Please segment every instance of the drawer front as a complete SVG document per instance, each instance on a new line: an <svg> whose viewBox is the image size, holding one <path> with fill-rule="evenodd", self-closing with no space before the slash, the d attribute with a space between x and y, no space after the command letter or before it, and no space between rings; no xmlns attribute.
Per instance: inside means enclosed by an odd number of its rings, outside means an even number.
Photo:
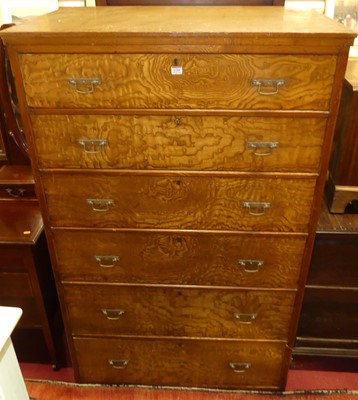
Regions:
<svg viewBox="0 0 358 400"><path fill-rule="evenodd" d="M233 286L249 287L286 288L295 289L297 285L306 238L288 235L281 237L263 235L223 234L216 235L180 232L170 233L135 231L121 232L87 231L55 229L52 232L56 245L57 267L61 281L143 283Z"/></svg>
<svg viewBox="0 0 358 400"><path fill-rule="evenodd" d="M112 228L154 228L232 230L281 231L307 231L313 194L315 185L315 178L276 178L236 176L165 176L98 173L92 174L72 173L70 174L43 174L43 183L52 226Z"/></svg>
<svg viewBox="0 0 358 400"><path fill-rule="evenodd" d="M358 288L354 289L325 289L306 287L298 334L298 336L314 338L354 340L358 341Z"/></svg>
<svg viewBox="0 0 358 400"><path fill-rule="evenodd" d="M289 171L316 172L319 164L322 143L325 130L326 120L322 118L248 118L209 116L205 117L182 116L73 115L32 115L34 134L40 168L108 168L153 169L245 170L256 171Z"/></svg>
<svg viewBox="0 0 358 400"><path fill-rule="evenodd" d="M173 109L177 108L274 110L287 109L318 110L328 110L336 64L336 56L318 55L291 56L253 55L192 54L186 55L144 54L21 54L19 56L28 106L32 107L55 108L106 108ZM172 74L172 68L175 64L182 69L183 74Z"/></svg>
<svg viewBox="0 0 358 400"><path fill-rule="evenodd" d="M137 286L65 284L64 289L66 304L71 322L72 335L140 335L226 338L277 339L286 340L295 296L295 292L285 292L213 289L205 289L178 287L149 287Z"/></svg>
<svg viewBox="0 0 358 400"><path fill-rule="evenodd" d="M12 199L16 200L23 199L36 199L36 195L34 185L32 184L6 184L2 183L1 185L0 183L0 198L3 199Z"/></svg>
<svg viewBox="0 0 358 400"><path fill-rule="evenodd" d="M1 306L12 307L18 307L22 309L23 313L16 327L19 328L42 328L42 322L40 317L40 313L34 297L24 298L19 296L10 298L2 298L0 295L0 302Z"/></svg>
<svg viewBox="0 0 358 400"><path fill-rule="evenodd" d="M157 339L115 339L105 338L101 339L79 338L75 337L74 341L79 369L79 378L81 382L102 383L115 383L188 387L241 388L256 388L279 389L281 381L281 368L285 355L285 343L271 342L192 340L179 339L175 340Z"/></svg>
<svg viewBox="0 0 358 400"><path fill-rule="evenodd" d="M0 297L19 298L23 298L32 297L33 293L32 289L29 275L25 273L7 273L5 272L0 274Z"/></svg>
<svg viewBox="0 0 358 400"><path fill-rule="evenodd" d="M0 245L0 272L27 272L26 260L26 256L21 250L21 246L14 246Z"/></svg>

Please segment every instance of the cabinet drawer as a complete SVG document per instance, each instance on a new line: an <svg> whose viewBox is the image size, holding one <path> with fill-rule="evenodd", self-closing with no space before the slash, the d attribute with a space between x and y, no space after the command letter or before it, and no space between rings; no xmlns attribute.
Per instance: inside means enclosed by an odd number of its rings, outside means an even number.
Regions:
<svg viewBox="0 0 358 400"><path fill-rule="evenodd" d="M168 55L164 54L19 54L20 63L28 105L32 107L57 108L74 108L174 109L178 108L191 109L247 109L254 110L269 109L328 110L336 64L336 57L325 55L279 55L193 54ZM172 67L176 65L182 68L182 74L172 75Z"/></svg>
<svg viewBox="0 0 358 400"><path fill-rule="evenodd" d="M20 298L32 297L33 293L30 280L29 275L25 273L7 273L5 272L0 274L0 297L6 297L13 298L11 297Z"/></svg>
<svg viewBox="0 0 358 400"><path fill-rule="evenodd" d="M300 237L288 235L282 236L231 234L216 234L216 235L180 232L173 233L136 231L119 232L69 230L65 229L53 229L52 234L56 243L57 268L62 281L142 283L205 285L281 288L296 288L297 284L306 237Z"/></svg>
<svg viewBox="0 0 358 400"><path fill-rule="evenodd" d="M13 307L18 307L22 309L23 313L17 325L15 325L19 328L38 328L42 327L42 322L40 317L40 313L34 297L23 298L21 296L9 298L10 297L4 298L0 297L0 303L2 306Z"/></svg>
<svg viewBox="0 0 358 400"><path fill-rule="evenodd" d="M34 185L32 184L11 184L4 183L0 184L0 197L6 199L17 199L15 200L24 199L36 199L36 195Z"/></svg>
<svg viewBox="0 0 358 400"><path fill-rule="evenodd" d="M315 184L315 178L284 177L249 176L242 174L226 176L190 176L178 175L168 176L109 173L99 173L43 174L43 184L47 201L51 226L75 227L126 228L158 228L189 229L279 231L298 231L303 232L307 230Z"/></svg>
<svg viewBox="0 0 358 400"><path fill-rule="evenodd" d="M72 335L140 335L226 338L277 339L286 340L295 296L295 292L283 291L270 292L232 289L213 289L153 286L147 287L143 286L64 284L65 299L71 322Z"/></svg>
<svg viewBox="0 0 358 400"><path fill-rule="evenodd" d="M324 118L247 118L211 116L143 116L113 115L32 115L34 134L40 168L102 168L159 169L238 170L263 171L288 171L317 172L326 122Z"/></svg>
<svg viewBox="0 0 358 400"><path fill-rule="evenodd" d="M276 389L280 387L282 365L285 355L285 343L271 342L200 340L138 339L134 338L120 339L101 338L96 339L75 337L74 342L79 370L79 378L81 382L102 383L115 383L188 387L237 388L259 388Z"/></svg>
<svg viewBox="0 0 358 400"><path fill-rule="evenodd" d="M0 246L0 272L27 272L26 258L26 254L21 251L20 247L12 245L4 245L4 244Z"/></svg>
<svg viewBox="0 0 358 400"><path fill-rule="evenodd" d="M337 339L358 340L358 289L329 289L306 287L300 322L298 336L314 338Z"/></svg>

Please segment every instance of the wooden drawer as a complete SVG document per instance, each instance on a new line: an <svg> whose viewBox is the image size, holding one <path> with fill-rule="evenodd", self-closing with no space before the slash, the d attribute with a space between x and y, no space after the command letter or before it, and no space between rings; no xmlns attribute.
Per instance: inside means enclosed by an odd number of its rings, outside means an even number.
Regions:
<svg viewBox="0 0 358 400"><path fill-rule="evenodd" d="M28 269L26 263L26 254L23 254L19 248L11 245L2 244L0 247L0 272L27 272Z"/></svg>
<svg viewBox="0 0 358 400"><path fill-rule="evenodd" d="M289 235L281 236L230 234L206 234L182 232L171 233L169 232L123 231L113 232L107 231L55 229L52 232L56 244L57 268L62 281L142 283L206 285L281 288L296 288L297 284L306 237Z"/></svg>
<svg viewBox="0 0 358 400"><path fill-rule="evenodd" d="M284 176L248 175L242 174L226 176L185 175L162 176L146 174L92 173L74 173L68 174L43 174L43 184L48 207L51 226L75 227L122 228L154 228L230 230L282 231L307 231L315 183L315 177Z"/></svg>
<svg viewBox="0 0 358 400"><path fill-rule="evenodd" d="M0 297L8 297L21 298L32 297L33 293L32 289L29 275L25 273L7 273L5 272L0 274Z"/></svg>
<svg viewBox="0 0 358 400"><path fill-rule="evenodd" d="M267 109L328 110L337 60L333 55L252 55L224 54L43 54L19 54L19 58L28 105L32 107L55 108L77 108L174 109L178 108L223 109L245 109L256 110ZM171 75L172 67L176 64L182 68L182 75ZM253 85L253 81L261 82L274 81L273 85L267 86L264 82L261 87ZM90 84L80 83L81 79L90 79ZM69 84L72 80L77 80L77 84ZM277 82L284 82L283 86L277 86Z"/></svg>
<svg viewBox="0 0 358 400"><path fill-rule="evenodd" d="M322 288L306 287L298 334L297 335L301 337L310 338L335 339L358 340L358 288L354 289L336 289Z"/></svg>
<svg viewBox="0 0 358 400"><path fill-rule="evenodd" d="M102 383L116 383L189 387L234 388L256 388L276 389L280 386L282 365L286 349L285 343L275 342L234 341L169 339L141 339L131 338L121 339L99 338L95 339L74 337L74 342L79 370L79 378L81 382Z"/></svg>
<svg viewBox="0 0 358 400"><path fill-rule="evenodd" d="M43 323L41 320L41 315L39 311L38 305L36 303L36 299L33 297L24 298L20 296L19 297L3 298L0 295L0 302L2 306L13 307L18 307L22 309L23 313L17 325L18 328L41 328Z"/></svg>
<svg viewBox="0 0 358 400"><path fill-rule="evenodd" d="M182 287L106 285L65 284L64 289L66 305L69 313L72 335L128 335L229 338L268 339L286 339L295 296L295 292L283 291L258 291L231 289L188 288Z"/></svg>
<svg viewBox="0 0 358 400"><path fill-rule="evenodd" d="M285 171L317 172L326 122L325 118L248 118L209 116L140 116L118 115L32 115L34 134L40 168L89 168L172 169Z"/></svg>
<svg viewBox="0 0 358 400"><path fill-rule="evenodd" d="M36 195L34 185L32 184L14 184L0 183L0 198L5 199L36 199Z"/></svg>

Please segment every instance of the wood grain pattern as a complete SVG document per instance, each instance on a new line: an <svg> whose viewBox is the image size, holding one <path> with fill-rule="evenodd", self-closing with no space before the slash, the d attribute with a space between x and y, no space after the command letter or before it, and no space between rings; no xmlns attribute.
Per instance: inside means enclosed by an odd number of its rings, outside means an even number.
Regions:
<svg viewBox="0 0 358 400"><path fill-rule="evenodd" d="M180 231L173 233L140 231L114 232L109 231L54 229L52 234L56 244L56 254L59 278L63 281L94 282L150 283L229 286L250 287L285 288L296 289L302 258L302 254L306 240L305 236L286 235L282 237L263 235L258 236L239 234L211 234L189 233ZM239 260L260 260L264 263L261 267L240 265ZM102 264L108 267L102 267L96 257L102 257ZM118 257L118 261L113 262L112 256Z"/></svg>
<svg viewBox="0 0 358 400"><path fill-rule="evenodd" d="M87 168L180 169L223 170L286 171L317 172L326 123L324 118L285 118L261 117L180 116L170 115L164 116L108 115L32 115L34 137L38 156L39 168ZM264 142L277 143L277 148L272 149L271 154L266 156L259 154L270 153L269 148L257 149L259 155L255 155L255 150L247 147L249 142ZM106 140L108 144L104 146L80 145L78 140ZM302 140L303 130L307 136Z"/></svg>
<svg viewBox="0 0 358 400"><path fill-rule="evenodd" d="M270 178L262 176L247 177L243 175L237 176L164 176L130 175L94 173L88 174L74 173L70 174L43 174L42 178L47 201L51 225L67 227L128 228L145 228L237 230L300 232L307 232L310 210L315 183L315 179L306 177L294 179L275 177ZM244 201L272 203L262 216L251 216L248 210L242 206ZM91 205L87 204L87 199L113 199L113 205L109 206L108 211L94 211Z"/></svg>
<svg viewBox="0 0 358 400"><path fill-rule="evenodd" d="M177 55L155 54L21 54L19 56L28 106L44 108L114 108L165 109L186 108L215 109L328 110L336 63L336 57L307 55L303 56L281 56L222 54L181 54ZM285 85L281 87L276 95L260 95L257 88L250 83L255 79L285 80ZM99 78L102 82L95 87L93 93L79 94L68 82L68 78ZM171 75L171 68L174 64L183 67L183 75ZM79 85L78 89L88 91L89 87L85 85ZM275 87L261 88L265 91L275 92Z"/></svg>
<svg viewBox="0 0 358 400"><path fill-rule="evenodd" d="M64 284L65 299L71 323L71 331L73 335L94 335L107 336L116 335L194 337L265 339L285 340L288 333L290 317L292 313L295 296L295 291L266 291L237 289L229 290L213 288L193 288L162 286L134 286L98 284ZM102 310L108 310L111 318L111 310L120 310L124 313L109 320ZM246 314L255 314L256 318L252 321L248 316L242 315L241 319L235 318L235 313Z"/></svg>
<svg viewBox="0 0 358 400"><path fill-rule="evenodd" d="M73 337L80 369L79 376L80 382L119 383L158 385L224 388L279 388L281 373L280 366L285 353L285 344L278 342L223 341L174 339L169 340L134 338L121 339L99 338L94 339ZM230 362L252 363L250 367L242 373L237 373L229 366ZM108 364L111 359L125 359L129 361L125 369L115 369Z"/></svg>

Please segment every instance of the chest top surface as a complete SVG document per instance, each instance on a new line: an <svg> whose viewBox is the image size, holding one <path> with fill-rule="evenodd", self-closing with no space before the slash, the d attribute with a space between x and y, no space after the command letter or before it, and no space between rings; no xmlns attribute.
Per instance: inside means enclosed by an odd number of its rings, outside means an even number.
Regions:
<svg viewBox="0 0 358 400"><path fill-rule="evenodd" d="M335 46L350 45L355 36L354 32L347 29L342 25L314 11L306 11L290 9L283 7L219 6L196 7L192 6L122 6L113 7L64 8L52 13L31 19L0 33L6 42L21 45L31 44L36 46L67 40L67 45L86 43L91 45L104 44L109 40L123 42L139 40L157 44L177 42L184 38L183 44L206 44L209 40L211 44L236 44L243 40L257 42L259 38L260 45L273 44L278 47L290 44L292 53L297 46L297 38L312 42L315 47L327 46L326 41L339 41ZM265 50L270 52L270 47Z"/></svg>

